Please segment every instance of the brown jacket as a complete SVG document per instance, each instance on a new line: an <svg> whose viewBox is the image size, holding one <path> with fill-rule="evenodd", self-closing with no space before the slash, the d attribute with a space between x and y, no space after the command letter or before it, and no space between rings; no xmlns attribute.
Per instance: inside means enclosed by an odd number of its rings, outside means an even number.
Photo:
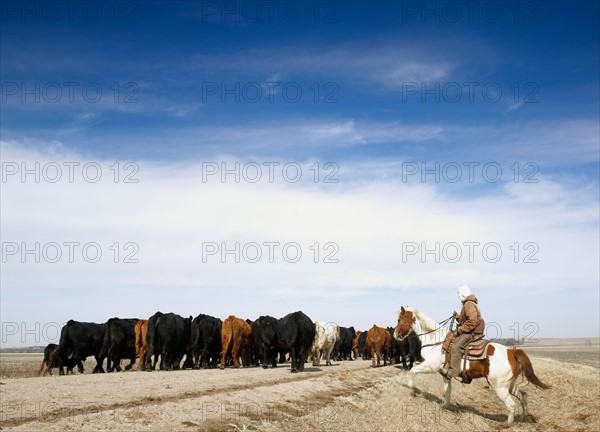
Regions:
<svg viewBox="0 0 600 432"><path fill-rule="evenodd" d="M462 309L458 320L459 326L457 330L457 335L468 333L484 333L485 323L481 313L477 305L478 301L475 295L471 294L464 300Z"/></svg>

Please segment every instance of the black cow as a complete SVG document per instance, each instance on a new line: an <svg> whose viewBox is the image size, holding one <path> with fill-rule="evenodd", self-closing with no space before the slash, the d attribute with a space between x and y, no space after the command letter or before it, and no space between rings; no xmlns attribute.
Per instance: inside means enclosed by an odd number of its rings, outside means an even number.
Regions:
<svg viewBox="0 0 600 432"><path fill-rule="evenodd" d="M398 354L402 361L403 367L404 369L408 370L412 369L414 361L421 362L425 360L421 357L421 349L422 345L421 341L419 337L412 329L403 340L397 340L398 346ZM407 366L406 360L407 356L409 359L409 365Z"/></svg>
<svg viewBox="0 0 600 432"><path fill-rule="evenodd" d="M306 362L314 340L315 334L315 326L312 320L301 311L288 314L278 321L277 330L277 336L280 347L290 352L291 360L291 372L304 371L304 363Z"/></svg>
<svg viewBox="0 0 600 432"><path fill-rule="evenodd" d="M394 336L394 331L395 331L394 327L387 327L391 337L391 347L388 354L389 364L400 364L400 341L396 340Z"/></svg>
<svg viewBox="0 0 600 432"><path fill-rule="evenodd" d="M369 360L371 359L371 355L366 343L368 331L363 331L360 335L358 339L358 346L361 353L361 357L365 360Z"/></svg>
<svg viewBox="0 0 600 432"><path fill-rule="evenodd" d="M161 365L166 370L179 369L181 360L186 353L189 355L189 343L191 339L191 325L192 317L184 318L176 314L170 313L165 314L158 312L148 319L146 363L147 370L151 372L151 358L152 354L157 348L161 353Z"/></svg>
<svg viewBox="0 0 600 432"><path fill-rule="evenodd" d="M52 368L58 368L58 362L57 353L58 345L51 343L46 346L44 350L44 355L42 363L38 372L38 375L42 376L46 374L46 371L50 375L52 375ZM65 362L66 372L68 375L69 373L73 374L73 368L79 365L77 361L73 359L67 358ZM84 367L81 363L81 369Z"/></svg>
<svg viewBox="0 0 600 432"><path fill-rule="evenodd" d="M194 366L197 368L205 368L216 367L219 361L221 349L221 340L222 320L208 315L200 314L192 320L191 336L192 342L191 349L194 356Z"/></svg>
<svg viewBox="0 0 600 432"><path fill-rule="evenodd" d="M334 359L339 361L342 360L352 360L352 348L353 340L355 336L355 331L354 327L340 327L340 338L336 342L334 346L333 353Z"/></svg>
<svg viewBox="0 0 600 432"><path fill-rule="evenodd" d="M154 353L162 353L162 347L159 339L156 333L157 320L164 315L162 312L158 311L148 319L148 321L146 336L146 357L144 360L144 370L149 371L155 370L154 369L156 362L152 363L152 355L154 354L156 361L157 354ZM164 357L161 356L160 369L164 369Z"/></svg>
<svg viewBox="0 0 600 432"><path fill-rule="evenodd" d="M84 373L82 362L89 356L94 356L96 360L96 365L92 373L105 373L102 364L104 359L101 355L101 351L103 343L105 330L105 324L88 323L69 320L65 326L61 329L61 335L59 345L56 353L58 366L60 375L64 375L64 371L63 367L69 365L69 359L74 360L77 364L80 373ZM110 368L110 359L107 366Z"/></svg>
<svg viewBox="0 0 600 432"><path fill-rule="evenodd" d="M254 347L254 350L260 360L263 368L267 368L270 363L275 368L277 365L277 357L279 346L277 336L277 319L270 316L261 316L251 324Z"/></svg>
<svg viewBox="0 0 600 432"><path fill-rule="evenodd" d="M101 351L101 357L106 357L108 361L107 371L112 373L115 369L121 371L120 363L122 359L130 359L130 364L125 367L125 370L130 370L136 361L135 330L135 326L140 319L129 319L111 318L106 322L103 344ZM112 367L109 365L112 361Z"/></svg>
<svg viewBox="0 0 600 432"><path fill-rule="evenodd" d="M250 353L251 359L251 364L254 366L258 367L260 362L260 358L259 353L255 348L254 350L254 344L252 339L251 344L251 355ZM252 326L254 321L249 319L245 319L246 323L250 325L252 329Z"/></svg>

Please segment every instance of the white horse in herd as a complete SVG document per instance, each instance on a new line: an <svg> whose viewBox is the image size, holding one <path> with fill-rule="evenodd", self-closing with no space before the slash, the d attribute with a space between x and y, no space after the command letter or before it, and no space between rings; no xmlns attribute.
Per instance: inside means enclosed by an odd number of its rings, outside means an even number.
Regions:
<svg viewBox="0 0 600 432"><path fill-rule="evenodd" d="M523 418L527 417L527 393L523 391L520 385L527 381L541 389L550 388L538 379L534 372L530 359L525 352L519 349L510 349L503 345L490 342L487 346L485 358L478 360L467 360L466 375L468 379L486 378L490 386L508 410L508 425L514 422L515 403L510 395L515 396L521 403L523 411ZM445 359L445 355L442 351L441 347L450 330L431 319L417 309L406 307L402 307L399 313L397 326L394 333L395 339L402 339L412 330L421 335L422 345L421 354L425 361L411 369L408 374L408 386L415 395L414 379L415 375L425 373L438 373L442 369ZM444 377L444 388L445 392L444 407L450 406L452 380Z"/></svg>

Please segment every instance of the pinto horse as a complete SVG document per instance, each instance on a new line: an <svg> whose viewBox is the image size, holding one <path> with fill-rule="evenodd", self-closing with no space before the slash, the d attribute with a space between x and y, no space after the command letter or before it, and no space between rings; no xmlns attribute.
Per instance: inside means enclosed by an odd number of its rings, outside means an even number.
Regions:
<svg viewBox="0 0 600 432"><path fill-rule="evenodd" d="M471 379L480 378L486 378L490 386L508 410L507 424L512 424L514 420L515 403L510 395L514 395L520 402L523 410L523 418L527 418L527 393L522 390L520 385L527 381L541 389L551 388L539 380L535 374L530 360L524 351L517 349L509 349L501 344L491 343L486 348L487 352L485 358L480 360L467 360L467 377ZM408 386L415 395L414 378L416 374L425 373L437 373L442 369L445 358L441 346L450 330L442 326L416 309L402 306L398 318L398 324L395 329L394 336L399 339L405 337L412 329L421 336L423 344L421 354L425 361L408 372ZM443 407L450 407L452 380L444 377L444 383L445 397Z"/></svg>

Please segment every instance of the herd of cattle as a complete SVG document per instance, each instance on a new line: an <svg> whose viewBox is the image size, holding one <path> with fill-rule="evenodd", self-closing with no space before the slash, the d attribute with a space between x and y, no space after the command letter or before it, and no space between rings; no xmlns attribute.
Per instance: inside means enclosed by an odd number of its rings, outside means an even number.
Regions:
<svg viewBox="0 0 600 432"><path fill-rule="evenodd" d="M243 367L260 365L264 368L286 362L289 354L292 372L303 371L310 354L313 366L319 366L322 357L329 366L332 360L352 360L361 357L365 360L372 359L372 366L390 363L402 363L405 369L410 369L415 361L420 361L421 341L413 331L403 340L395 339L393 327L379 327L375 325L367 331L355 331L354 327L341 327L336 324L312 320L300 310L280 319L269 316L262 316L253 321L230 316L223 321L208 315L185 318L173 313L156 313L147 320L111 318L104 324L70 321L62 328L59 344L49 344L45 349L40 374L51 373L51 368L59 368L59 374L72 373L75 367L83 374L83 363L87 357L94 356L96 363L93 373L104 373L103 363L106 358L108 372L121 371L121 360L130 360L125 370L130 370L138 357L140 361L140 370L153 371L160 357L160 370L172 370L186 368L240 367L240 359Z"/></svg>

